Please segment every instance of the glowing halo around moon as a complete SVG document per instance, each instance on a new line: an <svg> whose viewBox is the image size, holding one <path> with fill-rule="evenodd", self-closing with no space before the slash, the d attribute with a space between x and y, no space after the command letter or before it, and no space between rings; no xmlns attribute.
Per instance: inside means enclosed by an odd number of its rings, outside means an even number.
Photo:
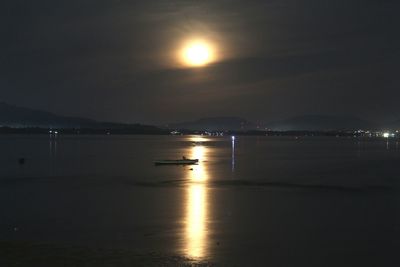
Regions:
<svg viewBox="0 0 400 267"><path fill-rule="evenodd" d="M182 62L185 66L194 67L201 67L207 65L215 60L215 54L213 46L205 41L201 41L195 40L197 41L191 41L186 43L181 51L181 56Z"/></svg>

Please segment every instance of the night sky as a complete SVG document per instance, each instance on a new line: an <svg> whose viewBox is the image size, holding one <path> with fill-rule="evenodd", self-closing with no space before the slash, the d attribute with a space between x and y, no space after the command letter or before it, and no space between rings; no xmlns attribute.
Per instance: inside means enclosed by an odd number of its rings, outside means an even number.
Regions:
<svg viewBox="0 0 400 267"><path fill-rule="evenodd" d="M270 121L308 114L351 115L374 121L384 121L400 119L400 77L398 73L400 56L400 2L393 0L334 0L224 1L208 0L186 1L166 0L136 1L70 0L66 1L42 0L31 1L3 0L0 5L0 101L21 106L46 110L65 115L81 116L102 120L126 122L161 123L189 120L210 116L241 116L253 121ZM176 57L176 52L187 39L200 38L215 45L217 56L209 65L195 68L182 65Z"/></svg>

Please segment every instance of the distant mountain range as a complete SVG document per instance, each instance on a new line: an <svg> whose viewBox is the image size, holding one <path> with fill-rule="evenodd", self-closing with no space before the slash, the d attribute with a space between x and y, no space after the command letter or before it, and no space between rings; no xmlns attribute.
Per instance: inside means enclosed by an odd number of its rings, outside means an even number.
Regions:
<svg viewBox="0 0 400 267"><path fill-rule="evenodd" d="M25 108L15 106L4 103L0 103L0 124L4 126L19 127L47 127L51 128L64 127L68 128L73 127L79 127L83 126L88 127L98 126L98 122L94 120L76 117L68 117L56 115L52 113L44 111Z"/></svg>
<svg viewBox="0 0 400 267"><path fill-rule="evenodd" d="M216 131L217 130L224 131L228 130L237 131L260 130L268 129L275 131L324 131L370 129L376 129L377 126L367 121L353 117L340 116L318 115L306 115L268 123L261 125L257 125L243 118L237 117L218 117L204 118L192 121L179 123L170 124L168 128L173 129L202 130Z"/></svg>
<svg viewBox="0 0 400 267"><path fill-rule="evenodd" d="M243 131L262 130L267 129L275 131L335 131L340 130L377 129L400 129L400 119L384 126L375 124L355 117L345 116L315 115L308 115L295 117L284 120L266 123L262 125L258 125L240 117L211 117L190 121L170 124L164 129L155 126L136 124L130 124L106 122L101 122L86 118L76 117L60 116L49 112L15 106L0 102L0 127L3 126L19 128L28 127L57 128L65 128L108 129L116 129L121 132L156 133L166 133L170 130L215 131Z"/></svg>
<svg viewBox="0 0 400 267"><path fill-rule="evenodd" d="M156 133L161 132L165 133L166 131L154 126L135 124L130 124L106 122L101 122L94 120L85 118L77 117L60 116L49 112L15 106L4 103L0 103L0 126L6 127L23 128L32 127L51 128L55 129L59 128L70 129L74 128L81 129L112 129L122 133L126 132L129 133Z"/></svg>
<svg viewBox="0 0 400 267"><path fill-rule="evenodd" d="M266 128L273 130L284 131L302 130L311 131L318 131L341 130L347 130L370 129L377 129L377 125L372 123L355 117L341 116L319 115L307 115L303 116L300 116L280 121L268 123L266 124Z"/></svg>
<svg viewBox="0 0 400 267"><path fill-rule="evenodd" d="M397 120L393 122L386 125L382 126L382 128L387 129L396 130L400 130L400 120Z"/></svg>
<svg viewBox="0 0 400 267"><path fill-rule="evenodd" d="M222 131L229 131L227 130L236 131L241 131L252 130L256 128L256 125L250 122L245 119L238 117L211 117L207 118L202 118L197 120L179 123L173 123L168 125L168 129L180 129L193 130Z"/></svg>

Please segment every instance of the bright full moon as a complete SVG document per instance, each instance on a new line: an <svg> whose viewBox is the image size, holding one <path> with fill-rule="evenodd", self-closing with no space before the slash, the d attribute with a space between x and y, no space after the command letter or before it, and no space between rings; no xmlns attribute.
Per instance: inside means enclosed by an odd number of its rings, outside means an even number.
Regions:
<svg viewBox="0 0 400 267"><path fill-rule="evenodd" d="M204 42L196 41L198 42L192 42L185 46L183 50L183 60L185 64L194 67L198 67L203 66L209 63L213 60L213 52L211 46Z"/></svg>

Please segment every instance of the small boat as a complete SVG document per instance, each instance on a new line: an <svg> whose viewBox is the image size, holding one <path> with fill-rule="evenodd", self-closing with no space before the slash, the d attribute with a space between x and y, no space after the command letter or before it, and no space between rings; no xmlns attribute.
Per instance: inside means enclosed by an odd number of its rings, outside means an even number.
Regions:
<svg viewBox="0 0 400 267"><path fill-rule="evenodd" d="M194 146L201 145L204 143L200 141L193 141L192 144Z"/></svg>
<svg viewBox="0 0 400 267"><path fill-rule="evenodd" d="M197 159L179 159L177 160L158 160L154 161L154 164L157 165L191 165L198 164L199 160Z"/></svg>

